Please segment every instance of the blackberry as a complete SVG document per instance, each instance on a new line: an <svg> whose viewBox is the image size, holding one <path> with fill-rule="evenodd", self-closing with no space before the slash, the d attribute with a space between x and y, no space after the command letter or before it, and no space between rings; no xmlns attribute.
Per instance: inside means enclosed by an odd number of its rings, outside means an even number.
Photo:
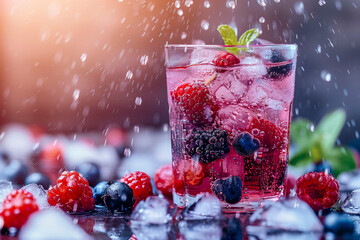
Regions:
<svg viewBox="0 0 360 240"><path fill-rule="evenodd" d="M221 200L231 204L234 204L240 201L242 196L242 186L243 186L241 178L237 176L232 176L224 180L220 179L216 180L212 188L213 193Z"/></svg>
<svg viewBox="0 0 360 240"><path fill-rule="evenodd" d="M252 136L251 134L247 132L244 132L239 135L240 136L235 137L233 144L234 149L239 155L248 157L251 156L259 149L260 145L260 141Z"/></svg>
<svg viewBox="0 0 360 240"><path fill-rule="evenodd" d="M106 190L104 194L104 202L107 209L112 212L116 211L124 213L131 213L135 202L133 191L126 183L120 182L116 182L112 184L106 189Z"/></svg>
<svg viewBox="0 0 360 240"><path fill-rule="evenodd" d="M230 150L228 138L228 133L224 130L216 128L212 128L207 130L203 130L198 128L193 130L187 137L185 149L187 154L191 156L195 160L197 160L203 163L210 163L220 158L223 158Z"/></svg>
<svg viewBox="0 0 360 240"><path fill-rule="evenodd" d="M280 65L282 66L268 67L267 70L267 76L268 78L279 79L289 75L293 67L293 63L288 63L290 64ZM273 50L270 58L270 62L274 63L278 63L286 61L286 60L280 52L276 50Z"/></svg>

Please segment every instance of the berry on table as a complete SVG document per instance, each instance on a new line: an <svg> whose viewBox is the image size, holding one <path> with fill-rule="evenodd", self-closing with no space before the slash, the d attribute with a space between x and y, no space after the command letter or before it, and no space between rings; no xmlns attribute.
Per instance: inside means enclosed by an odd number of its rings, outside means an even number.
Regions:
<svg viewBox="0 0 360 240"><path fill-rule="evenodd" d="M204 83L200 82L193 82L191 83L186 83L182 84L176 88L177 89L170 93L175 103L177 103L180 108L181 112L183 112L190 122L198 126L210 125L214 122L218 109L214 96L210 92L209 88Z"/></svg>
<svg viewBox="0 0 360 240"><path fill-rule="evenodd" d="M239 58L238 58L233 54L230 53L226 51L222 51L218 53L213 61L213 64L217 65L215 66L226 67L231 66L237 64L241 63L240 62Z"/></svg>
<svg viewBox="0 0 360 240"><path fill-rule="evenodd" d="M31 193L24 190L15 190L8 194L5 199L2 208L0 208L0 217L4 219L4 227L9 228L13 227L19 229L25 224L31 214L39 210L36 200Z"/></svg>
<svg viewBox="0 0 360 240"><path fill-rule="evenodd" d="M133 192L135 199L135 203L134 208L141 200L145 200L148 196L153 195L152 189L151 180L150 176L143 172L138 171L134 171L136 172L129 173L123 176L120 180L120 182L123 182L127 184L133 191Z"/></svg>
<svg viewBox="0 0 360 240"><path fill-rule="evenodd" d="M94 210L95 205L94 204L95 200L94 200L92 191L88 183L87 179L81 176L78 172L74 171L64 171L57 180L57 184L51 187L48 191L48 201L50 205L60 207L62 210L67 211L79 212L88 211Z"/></svg>
<svg viewBox="0 0 360 240"><path fill-rule="evenodd" d="M172 168L172 164L168 164L163 166L157 170L154 177L156 188L166 197L171 199L172 197L172 193L174 182L174 178Z"/></svg>
<svg viewBox="0 0 360 240"><path fill-rule="evenodd" d="M84 177L88 180L90 186L94 186L99 182L100 178L100 169L98 165L94 163L90 162L84 162L82 163L81 163L75 167L76 171L80 173Z"/></svg>
<svg viewBox="0 0 360 240"><path fill-rule="evenodd" d="M288 76L293 67L293 63L289 63L284 65L279 66L269 67L267 69L267 76L268 78L279 79ZM278 63L285 62L286 60L282 54L278 51L274 50L270 58L270 62L274 63Z"/></svg>
<svg viewBox="0 0 360 240"><path fill-rule="evenodd" d="M327 161L322 160L322 161L317 162L316 161L312 167L311 171L316 172L323 172L332 173L333 171L331 164Z"/></svg>
<svg viewBox="0 0 360 240"><path fill-rule="evenodd" d="M113 212L116 211L124 213L131 213L135 202L133 191L130 186L123 182L116 182L112 184L111 184L106 190L104 194L104 201L105 205L108 210Z"/></svg>
<svg viewBox="0 0 360 240"><path fill-rule="evenodd" d="M104 202L103 197L106 190L113 182L109 181L102 181L95 186L93 190L93 196L95 200L95 204L98 205L104 206Z"/></svg>
<svg viewBox="0 0 360 240"><path fill-rule="evenodd" d="M51 184L51 182L49 178L45 175L41 173L35 172L26 177L25 181L25 185L31 184L32 183L43 186L44 189L48 189Z"/></svg>
<svg viewBox="0 0 360 240"><path fill-rule="evenodd" d="M254 138L251 134L247 132L243 132L235 138L233 142L233 146L236 152L242 156L246 156L247 157L251 156L259 149L260 145L260 143L258 139Z"/></svg>
<svg viewBox="0 0 360 240"><path fill-rule="evenodd" d="M20 185L24 185L26 176L27 176L28 172L28 167L24 164L18 160L15 160L15 159L11 161L9 165L6 166L4 170L5 179L15 184Z"/></svg>
<svg viewBox="0 0 360 240"><path fill-rule="evenodd" d="M253 119L248 130L252 135L260 140L261 146L262 146L270 151L280 147L283 143L283 138L284 134L283 133L275 124L270 121L262 119L258 120L260 119Z"/></svg>
<svg viewBox="0 0 360 240"><path fill-rule="evenodd" d="M324 223L324 227L326 232L331 232L337 235L349 234L353 234L355 230L355 225L353 220L347 215L333 212L326 216Z"/></svg>
<svg viewBox="0 0 360 240"><path fill-rule="evenodd" d="M310 207L314 210L318 210L331 208L335 204L338 199L339 191L339 184L337 180L330 174L322 172L318 173L314 172L309 173L305 174L299 178L296 182L296 192L298 197L304 201L309 204Z"/></svg>
<svg viewBox="0 0 360 240"><path fill-rule="evenodd" d="M212 128L207 130L203 130L198 128L197 129L193 129L191 133L187 136L185 149L186 153L190 156L195 160L204 163L210 163L218 159L223 158L226 154L230 152L230 150L228 138L228 134L225 130L216 128Z"/></svg>
<svg viewBox="0 0 360 240"><path fill-rule="evenodd" d="M240 201L242 196L242 187L243 185L240 177L236 176L232 176L224 180L220 179L216 180L212 187L212 190L215 195L221 200L231 204L234 204Z"/></svg>

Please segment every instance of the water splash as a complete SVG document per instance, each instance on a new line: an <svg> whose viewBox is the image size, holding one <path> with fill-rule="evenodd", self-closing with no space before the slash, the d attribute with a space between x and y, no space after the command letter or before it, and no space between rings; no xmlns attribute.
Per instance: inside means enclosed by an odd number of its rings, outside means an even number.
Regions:
<svg viewBox="0 0 360 240"><path fill-rule="evenodd" d="M126 78L128 79L132 79L133 76L133 72L129 70L128 70L126 74Z"/></svg>
<svg viewBox="0 0 360 240"><path fill-rule="evenodd" d="M145 66L147 64L149 57L147 55L143 55L142 57L141 55L140 61L141 65Z"/></svg>
<svg viewBox="0 0 360 240"><path fill-rule="evenodd" d="M321 7L322 6L326 4L326 1L324 0L319 0L318 3Z"/></svg>

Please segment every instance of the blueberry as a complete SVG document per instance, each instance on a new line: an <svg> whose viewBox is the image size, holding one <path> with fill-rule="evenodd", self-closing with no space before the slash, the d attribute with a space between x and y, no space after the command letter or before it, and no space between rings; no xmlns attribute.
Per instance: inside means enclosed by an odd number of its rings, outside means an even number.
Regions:
<svg viewBox="0 0 360 240"><path fill-rule="evenodd" d="M227 223L225 228L223 228L223 234L221 240L242 240L243 236L242 229L242 224L240 220L234 217L228 219Z"/></svg>
<svg viewBox="0 0 360 240"><path fill-rule="evenodd" d="M105 190L114 182L106 181L102 181L95 186L93 190L93 196L95 200L95 204L98 205L104 206L104 202L102 198L104 196Z"/></svg>
<svg viewBox="0 0 360 240"><path fill-rule="evenodd" d="M242 133L234 139L233 146L235 151L242 156L250 156L252 155L259 149L260 145L260 141L252 136L251 134L247 132L244 132Z"/></svg>
<svg viewBox="0 0 360 240"><path fill-rule="evenodd" d="M325 161L319 161L321 162L317 162L313 165L313 169L312 167L311 171L316 172L323 172L327 171L329 173L333 173L333 171L332 167L329 162Z"/></svg>
<svg viewBox="0 0 360 240"><path fill-rule="evenodd" d="M232 176L224 180L220 179L216 180L212 187L212 190L215 195L221 200L231 204L234 204L240 201L242 196L242 187L243 185L240 177L236 176Z"/></svg>
<svg viewBox="0 0 360 240"><path fill-rule="evenodd" d="M100 178L100 170L98 165L94 163L90 162L84 162L76 166L75 170L84 176L88 181L90 186L94 186L99 182Z"/></svg>
<svg viewBox="0 0 360 240"><path fill-rule="evenodd" d="M325 231L327 232L331 232L337 235L350 234L354 233L355 227L353 220L348 216L347 215L333 212L326 216L324 223Z"/></svg>
<svg viewBox="0 0 360 240"><path fill-rule="evenodd" d="M281 65L282 66L268 67L267 70L267 77L269 78L278 79L283 77L288 76L293 67L293 64L291 63L287 63L289 64ZM274 63L278 63L286 61L286 60L283 56L279 51L273 50L270 58L270 62Z"/></svg>
<svg viewBox="0 0 360 240"><path fill-rule="evenodd" d="M12 160L9 165L5 168L4 172L6 180L18 185L24 185L25 181L25 179L28 173L28 169L27 166L22 163L18 160Z"/></svg>
<svg viewBox="0 0 360 240"><path fill-rule="evenodd" d="M104 202L107 209L112 212L116 211L124 213L131 213L135 200L133 193L133 190L126 184L122 182L116 182L112 184L105 190L104 197Z"/></svg>
<svg viewBox="0 0 360 240"><path fill-rule="evenodd" d="M31 184L32 183L43 186L44 189L48 189L51 184L51 182L49 178L43 174L36 172L35 172L26 177L25 181L25 185Z"/></svg>

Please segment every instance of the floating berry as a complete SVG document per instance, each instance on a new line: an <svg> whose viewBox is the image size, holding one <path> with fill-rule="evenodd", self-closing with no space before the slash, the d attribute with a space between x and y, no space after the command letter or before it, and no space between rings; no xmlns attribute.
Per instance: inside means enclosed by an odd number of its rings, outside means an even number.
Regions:
<svg viewBox="0 0 360 240"><path fill-rule="evenodd" d="M174 182L174 178L172 168L172 164L168 164L163 166L157 170L154 177L156 188L166 197L171 199L172 197L172 193Z"/></svg>
<svg viewBox="0 0 360 240"><path fill-rule="evenodd" d="M49 178L45 175L37 172L35 172L26 177L25 181L25 185L27 185L32 183L43 186L44 189L48 189L51 184L51 182Z"/></svg>
<svg viewBox="0 0 360 240"><path fill-rule="evenodd" d="M268 67L267 70L267 76L268 78L279 79L285 77L289 75L291 70L292 70L293 64L291 63L287 63L289 64L281 65L282 66ZM273 50L270 58L270 62L275 63L280 63L286 61L286 60L283 56L279 51Z"/></svg>
<svg viewBox="0 0 360 240"><path fill-rule="evenodd" d="M81 212L94 210L95 205L94 204L95 200L94 200L92 191L88 183L87 179L81 176L78 172L74 171L64 171L57 180L57 184L48 190L48 201L50 205L59 207L65 211Z"/></svg>
<svg viewBox="0 0 360 240"><path fill-rule="evenodd" d="M221 179L216 180L212 188L213 193L221 200L231 204L234 204L240 201L242 196L242 186L243 186L241 178L237 176L231 176L225 180Z"/></svg>
<svg viewBox="0 0 360 240"><path fill-rule="evenodd" d="M113 182L109 181L103 181L99 183L94 187L93 194L93 196L95 200L95 204L97 205L104 206L104 202L103 197L106 190Z"/></svg>
<svg viewBox="0 0 360 240"><path fill-rule="evenodd" d="M254 138L251 134L247 132L243 132L235 138L233 142L233 146L236 152L242 156L246 156L247 157L251 156L259 149L260 145L260 143L258 139Z"/></svg>
<svg viewBox="0 0 360 240"><path fill-rule="evenodd" d="M200 82L193 82L191 83L184 83L177 87L175 91L171 92L172 97L176 104L178 104L181 112L183 112L190 122L198 126L211 125L214 121L218 108L217 104L215 103L215 99L213 95L211 95L209 88L204 83Z"/></svg>
<svg viewBox="0 0 360 240"><path fill-rule="evenodd" d="M104 202L107 209L113 212L116 211L124 213L131 213L135 202L133 191L126 183L122 182L116 182L112 184L106 189L106 190L104 194Z"/></svg>
<svg viewBox="0 0 360 240"><path fill-rule="evenodd" d="M322 172L318 173L314 172L310 172L300 177L296 182L296 192L298 197L309 204L310 207L315 210L318 210L330 208L335 204L338 198L339 192L339 185L337 180L330 174Z"/></svg>
<svg viewBox="0 0 360 240"><path fill-rule="evenodd" d="M283 138L284 134L283 133L275 124L270 121L262 119L258 120L259 119L254 118L250 124L250 126L248 132L249 132L259 139L262 146L270 151L280 147L283 143L284 142Z"/></svg>
<svg viewBox="0 0 360 240"><path fill-rule="evenodd" d="M238 58L233 54L230 53L226 51L223 51L218 53L213 61L213 63L217 66L224 67L233 66L231 65L239 64L240 62L239 58Z"/></svg>
<svg viewBox="0 0 360 240"><path fill-rule="evenodd" d="M134 208L141 200L145 200L148 196L153 195L152 189L151 180L150 176L143 172L138 171L134 171L136 172L129 173L123 176L120 180L120 182L123 182L127 184L133 191L133 192L135 199L135 203Z"/></svg>
<svg viewBox="0 0 360 240"><path fill-rule="evenodd" d="M13 227L19 229L25 224L31 214L39 210L36 200L31 193L24 190L15 190L7 195L0 210L0 217L4 219L4 227L9 228Z"/></svg>
<svg viewBox="0 0 360 240"><path fill-rule="evenodd" d="M193 158L194 160L199 161L203 163L210 163L216 160L224 157L230 150L228 139L228 133L224 130L216 128L212 128L207 130L197 129L193 129L191 133L187 136L185 149L187 154Z"/></svg>

